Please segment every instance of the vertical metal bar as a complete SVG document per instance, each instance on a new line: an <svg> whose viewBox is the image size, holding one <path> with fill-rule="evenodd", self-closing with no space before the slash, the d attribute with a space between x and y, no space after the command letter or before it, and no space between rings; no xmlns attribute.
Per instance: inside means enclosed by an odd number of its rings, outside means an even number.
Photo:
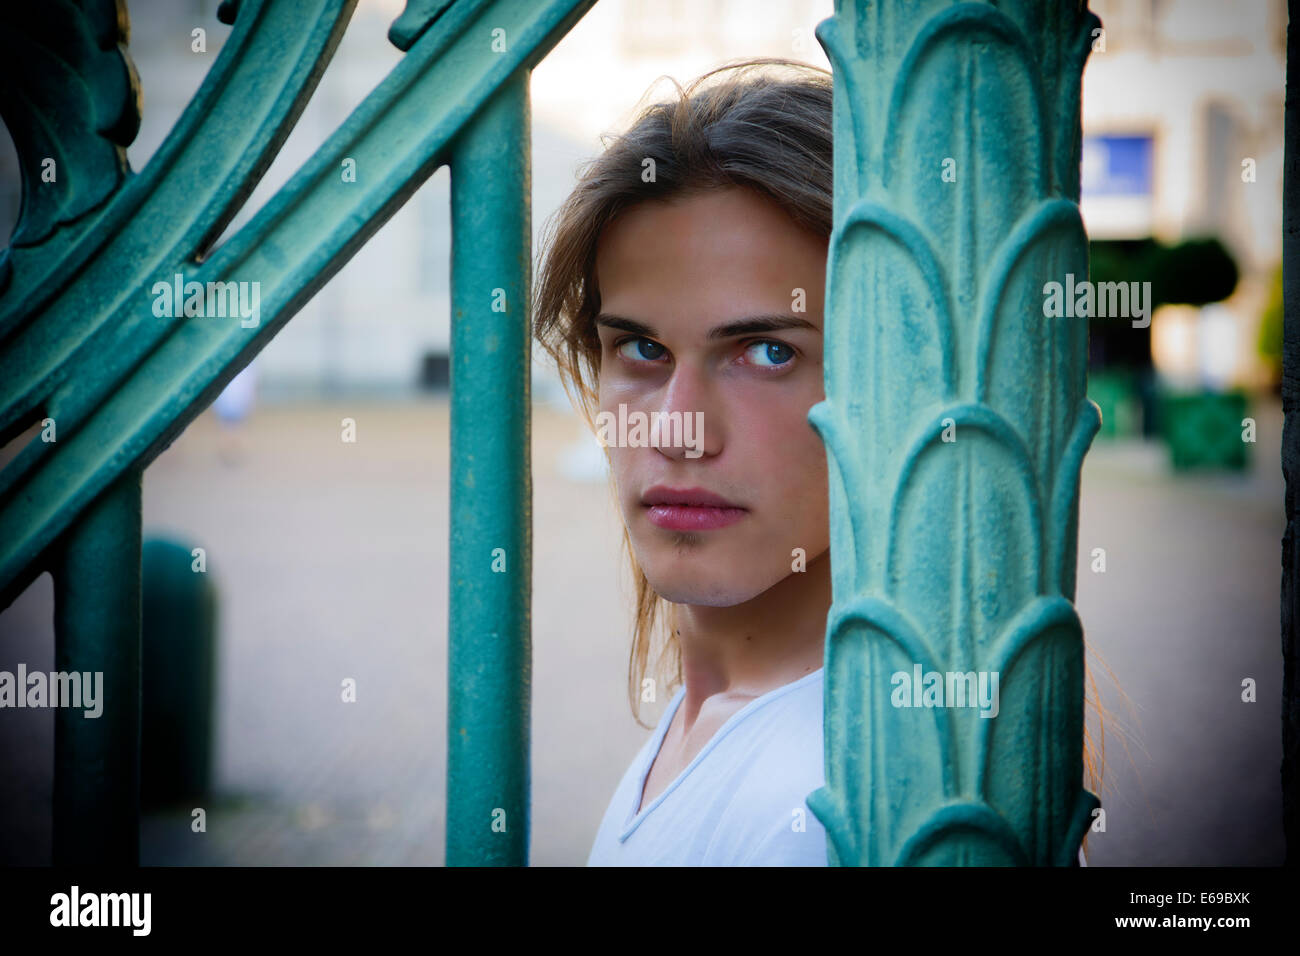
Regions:
<svg viewBox="0 0 1300 956"><path fill-rule="evenodd" d="M86 716L86 708L56 707L53 815L53 861L55 865L138 865L141 710L141 470L131 469L114 482L77 520L67 534L55 570L55 671L81 673L83 688L88 675L102 674L99 717Z"/></svg>
<svg viewBox="0 0 1300 956"><path fill-rule="evenodd" d="M830 836L830 863L840 865L1071 865L1097 799L1082 787L1083 673L1082 630L1074 606L1079 468L1101 419L1085 393L1087 318L1048 314L1044 284L1087 281L1087 242L1079 212L1080 80L1098 20L1077 0L1014 4L936 0L837 0L835 14L816 29L834 67L835 190L826 315L826 399L809 413L828 448L834 581L827 633L826 785L808 799ZM975 707L933 690L950 690L986 692L992 706Z"/></svg>
<svg viewBox="0 0 1300 956"><path fill-rule="evenodd" d="M530 341L528 327L531 275L529 70L521 67L503 84L458 137L451 152L452 261L451 428L448 769L446 865L527 865L529 848L531 632Z"/></svg>
<svg viewBox="0 0 1300 956"><path fill-rule="evenodd" d="M1286 842L1286 866L1300 866L1300 588L1296 579L1300 568L1300 462L1300 268L1300 24L1297 20L1297 6L1293 1L1288 23L1285 92L1283 182L1283 290L1284 312L1282 396L1284 419L1281 459L1286 483L1284 501L1286 524L1282 545L1281 617L1284 668L1282 698L1282 757L1283 825Z"/></svg>

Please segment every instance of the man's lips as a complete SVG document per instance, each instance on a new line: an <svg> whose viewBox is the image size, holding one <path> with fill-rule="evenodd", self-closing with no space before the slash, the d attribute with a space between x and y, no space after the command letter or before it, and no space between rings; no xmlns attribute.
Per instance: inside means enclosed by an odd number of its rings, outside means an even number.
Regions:
<svg viewBox="0 0 1300 956"><path fill-rule="evenodd" d="M679 505L693 507L736 508L744 510L742 506L704 488L692 487L679 489L661 485L654 485L642 495L642 504L649 506L662 505Z"/></svg>
<svg viewBox="0 0 1300 956"><path fill-rule="evenodd" d="M655 525L669 530L690 531L714 530L733 524L748 514L748 510L727 500L721 496L702 488L675 489L664 486L654 486L643 495L642 503L647 509L647 518Z"/></svg>

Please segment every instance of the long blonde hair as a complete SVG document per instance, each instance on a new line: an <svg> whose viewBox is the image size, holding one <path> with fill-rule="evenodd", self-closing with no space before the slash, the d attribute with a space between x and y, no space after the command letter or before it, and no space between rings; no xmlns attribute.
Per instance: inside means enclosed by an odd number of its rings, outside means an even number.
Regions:
<svg viewBox="0 0 1300 956"><path fill-rule="evenodd" d="M652 104L639 113L628 131L611 139L602 154L581 166L576 187L549 222L542 243L545 252L534 294L534 335L554 360L566 393L594 432L598 401L600 342L594 321L600 310L600 295L595 276L596 249L603 228L627 208L646 200L676 198L723 186L745 186L774 201L798 224L829 239L833 226L832 74L824 69L789 59L764 57L732 62L702 75L684 89L673 80L677 101ZM628 696L634 717L642 726L639 691L648 672L669 693L682 683L680 646L672 605L655 593L635 558L626 526L622 539L635 583L636 603L628 673ZM1102 775L1084 723L1084 773L1099 789ZM644 160L654 159L654 181L643 181ZM1098 702L1085 693L1085 699L1096 708Z"/></svg>

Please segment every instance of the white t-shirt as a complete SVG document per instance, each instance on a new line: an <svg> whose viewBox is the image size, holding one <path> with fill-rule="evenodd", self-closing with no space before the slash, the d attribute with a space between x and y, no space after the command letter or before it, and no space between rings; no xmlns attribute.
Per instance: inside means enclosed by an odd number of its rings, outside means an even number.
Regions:
<svg viewBox="0 0 1300 956"><path fill-rule="evenodd" d="M825 784L823 729L824 667L760 696L732 715L681 773L640 812L636 811L647 775L685 691L679 687L655 729L624 774L605 813L589 855L588 866L828 866L826 830L805 803L808 795ZM1080 850L1079 864L1087 865Z"/></svg>
<svg viewBox="0 0 1300 956"><path fill-rule="evenodd" d="M588 866L827 866L826 830L805 803L808 795L825 784L823 746L823 667L803 677L761 695L730 716L684 770L639 812L635 812L647 774L686 690L679 687L650 738L637 754L618 786L601 823L588 860Z"/></svg>

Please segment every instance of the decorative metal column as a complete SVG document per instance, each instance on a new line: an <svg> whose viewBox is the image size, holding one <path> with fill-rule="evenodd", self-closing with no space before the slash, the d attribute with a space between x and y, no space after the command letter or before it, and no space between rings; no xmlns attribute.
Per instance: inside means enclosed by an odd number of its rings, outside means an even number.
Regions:
<svg viewBox="0 0 1300 956"><path fill-rule="evenodd" d="M809 412L829 455L834 596L827 632L826 783L808 801L829 832L832 865L1071 865L1097 799L1082 788L1083 630L1074 608L1079 469L1101 418L1085 395L1087 319L1044 317L1044 284L1087 279L1087 244L1079 210L1080 75L1100 21L1079 2L1048 0L993 3L938 0L837 0L835 15L816 29L834 67L835 192L826 317L826 400ZM954 705L950 674L968 674L997 688L996 709ZM950 693L934 705L932 673Z"/></svg>

